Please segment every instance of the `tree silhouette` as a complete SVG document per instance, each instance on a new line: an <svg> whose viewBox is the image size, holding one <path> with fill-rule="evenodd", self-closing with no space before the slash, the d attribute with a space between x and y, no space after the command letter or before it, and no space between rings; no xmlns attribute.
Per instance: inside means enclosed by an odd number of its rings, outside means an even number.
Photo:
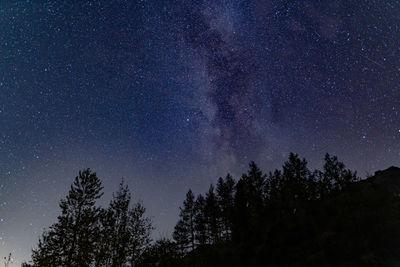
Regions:
<svg viewBox="0 0 400 267"><path fill-rule="evenodd" d="M61 213L56 223L43 233L39 240L38 247L32 251L32 266L109 266L113 267L134 266L139 262L142 254L150 243L150 233L153 228L149 219L144 216L145 208L139 203L135 203L131 208L131 196L128 188L122 181L118 190L114 195L108 208L104 209L95 206L95 201L101 197L103 188L99 179L89 168L79 172L72 185L66 199L62 199L60 203Z"/></svg>
<svg viewBox="0 0 400 267"><path fill-rule="evenodd" d="M211 184L207 193L206 192L204 211L204 216L206 220L206 227L208 239L208 243L212 244L216 242L220 239L221 235L221 227L220 212L217 200L217 198L214 191L214 186Z"/></svg>
<svg viewBox="0 0 400 267"><path fill-rule="evenodd" d="M145 210L139 202L131 206L131 196L128 188L122 181L107 210L94 207L96 201L101 195L102 186L96 175L88 169L78 174L67 197L60 202L62 212L57 221L39 239L38 248L33 250L32 265L26 263L22 266L141 266L156 266L160 267L178 266L327 266L398 266L400 262L400 169L392 167L362 181L336 157L326 154L323 170L309 171L306 160L300 158L297 154L291 153L281 169L265 175L254 162L250 162L249 169L236 183L231 175L218 179L215 191L212 183L204 196L200 194L195 198L192 191L188 190L173 233L174 241L163 239L150 243L151 222L144 216Z"/></svg>
<svg viewBox="0 0 400 267"><path fill-rule="evenodd" d="M100 213L100 208L95 207L95 202L103 195L101 182L95 173L91 172L90 168L79 172L79 174L75 179L66 198L61 200L60 205L62 214L58 218L57 223L53 224L48 231L43 234L42 238L39 242L38 249L33 250L32 258L34 266L88 266L92 263L96 249L96 240L98 240L99 226L98 220Z"/></svg>
<svg viewBox="0 0 400 267"><path fill-rule="evenodd" d="M338 161L338 159L335 155L331 157L328 153L325 156L325 162L323 168L323 172L318 172L320 185L322 194L325 194L329 193L333 190L337 191L341 190L349 184L358 180L357 173L350 170L346 168L344 163Z"/></svg>
<svg viewBox="0 0 400 267"><path fill-rule="evenodd" d="M197 198L195 204L195 230L196 234L195 235L197 243L197 244L201 246L207 244L208 240L207 227L207 220L205 216L205 210L206 202L204 197L200 194Z"/></svg>
<svg viewBox="0 0 400 267"><path fill-rule="evenodd" d="M236 193L234 199L234 204L233 235L237 242L243 242L244 245L249 242L255 242L253 239L257 237L256 230L257 223L263 215L263 211L265 190L265 176L254 162L250 162L249 166L249 170L247 174L243 174L236 185Z"/></svg>
<svg viewBox="0 0 400 267"><path fill-rule="evenodd" d="M186 195L186 199L183 204L183 207L180 208L180 219L175 227L173 235L174 239L177 243L182 252L187 252L189 249L194 251L195 245L195 204L193 192L189 189Z"/></svg>
<svg viewBox="0 0 400 267"><path fill-rule="evenodd" d="M300 159L297 154L290 153L288 161L285 162L283 166L283 172L281 184L281 191L282 203L284 203L286 207L284 207L285 211L289 214L296 214L301 206L302 206L303 202L315 197L309 193L313 193L313 190L309 190L314 180L313 176L307 166L307 161L304 159Z"/></svg>
<svg viewBox="0 0 400 267"><path fill-rule="evenodd" d="M140 203L136 203L133 208L130 207L131 201L131 194L127 186L122 179L118 191L113 194L113 198L110 202L108 209L103 211L100 220L101 225L100 238L96 260L96 266L101 266L120 267L129 264L133 266L139 262L144 249L150 242L150 232L152 228L149 218L144 217L145 210Z"/></svg>
<svg viewBox="0 0 400 267"><path fill-rule="evenodd" d="M135 205L130 209L128 213L127 234L129 235L128 250L127 249L128 257L128 262L132 265L130 266L135 266L141 261L142 255L150 244L151 240L150 235L153 228L150 219L144 216L146 210L141 203L135 203Z"/></svg>
<svg viewBox="0 0 400 267"><path fill-rule="evenodd" d="M233 214L234 202L234 196L235 182L231 175L227 174L225 178L219 177L217 184L217 200L219 207L220 215L221 219L222 235L225 239L230 239L231 237L232 224L231 223Z"/></svg>

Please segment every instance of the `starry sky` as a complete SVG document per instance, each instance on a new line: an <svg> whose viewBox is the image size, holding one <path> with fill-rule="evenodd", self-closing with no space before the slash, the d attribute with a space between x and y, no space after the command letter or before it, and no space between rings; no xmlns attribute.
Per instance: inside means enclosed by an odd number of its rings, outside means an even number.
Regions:
<svg viewBox="0 0 400 267"><path fill-rule="evenodd" d="M80 169L91 167L103 181L105 194L100 204L106 205L123 176L129 185L136 201L141 201L155 225L154 238L169 237L178 218L178 209L189 186L197 194L205 191L209 184L229 171L237 178L247 167L249 161L254 160L266 171L279 168L292 150L308 159L311 168L320 168L325 152L336 155L361 176L400 163L400 2L381 0L219 0L167 0L29 1L3 0L0 5L0 258L12 251L16 263L30 258L30 253L43 229L51 225L59 213L58 201L65 196L73 179Z"/></svg>

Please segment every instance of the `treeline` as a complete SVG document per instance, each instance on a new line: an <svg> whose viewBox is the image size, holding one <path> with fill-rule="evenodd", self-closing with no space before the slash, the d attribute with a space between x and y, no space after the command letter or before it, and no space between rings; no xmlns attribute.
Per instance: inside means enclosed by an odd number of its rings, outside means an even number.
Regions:
<svg viewBox="0 0 400 267"><path fill-rule="evenodd" d="M173 234L176 246L172 257L159 259L157 264L151 266L340 266L400 266L400 168L391 168L375 176L361 181L355 172L348 169L337 157L326 154L323 169L312 171L308 169L306 160L292 153L281 169L266 174L261 171L254 162L250 163L248 172L235 182L230 175L219 179L215 189L212 184L207 193L196 197L190 189L181 208L180 217Z"/></svg>
<svg viewBox="0 0 400 267"><path fill-rule="evenodd" d="M342 190L352 183L359 180L355 172L345 168L345 165L334 156L326 155L323 170L310 171L307 166L307 160L299 158L296 154L291 153L287 162L284 163L282 170L278 170L265 175L254 162L249 163L249 171L236 182L229 173L223 178L219 178L215 188L211 184L204 197L201 193L196 198L191 190L187 192L185 200L180 210L180 219L176 225L173 236L177 246L177 253L183 256L182 264L189 266L252 266L269 262L271 264L280 260L271 260L275 257L282 257L285 262L291 256L282 254L288 247L284 248L279 243L286 234L298 232L285 241L294 242L301 238L309 239L309 236L299 237L300 231L292 229L281 229L286 223L293 224L297 220L307 219L310 205ZM311 229L314 225L302 225Z"/></svg>
<svg viewBox="0 0 400 267"><path fill-rule="evenodd" d="M225 178L219 177L215 190L212 183L204 197L201 193L196 198L191 189L187 192L185 201L180 209L180 219L175 227L173 237L182 253L189 252L200 246L217 243L221 241L234 240L249 245L255 242L251 239L258 236L261 232L266 230L266 225L271 225L272 221L282 217L292 217L303 211L303 207L309 202L316 201L334 192L338 192L351 183L358 181L356 173L346 169L344 164L338 161L337 157L332 157L327 154L325 158L324 170L311 172L307 167L307 160L299 158L296 154L291 153L288 161L284 163L282 171L278 170L267 175L262 172L254 162L249 163L249 171L240 178L236 183L229 173ZM259 224L263 220L267 224Z"/></svg>
<svg viewBox="0 0 400 267"><path fill-rule="evenodd" d="M262 172L254 162L249 163L249 170L236 181L230 174L219 178L215 186L211 184L207 193L196 195L190 189L180 209L179 219L174 229L172 240L164 239L150 242L151 223L144 215L144 209L139 203L129 208L130 197L128 189L122 184L107 209L97 208L93 204L101 195L101 185L95 174L87 170L78 175L66 199L61 201L62 214L57 221L41 238L37 249L33 251L33 266L216 266L398 266L400 262L400 184L394 177L400 179L400 169L392 168L390 172L361 181L355 172L348 169L334 156L326 155L323 169L311 171L307 166L307 161L292 153L281 169L267 174Z"/></svg>

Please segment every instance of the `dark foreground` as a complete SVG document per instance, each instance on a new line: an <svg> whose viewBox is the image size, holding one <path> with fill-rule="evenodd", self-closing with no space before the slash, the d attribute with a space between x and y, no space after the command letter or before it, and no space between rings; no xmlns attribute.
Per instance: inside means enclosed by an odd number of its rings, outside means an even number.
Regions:
<svg viewBox="0 0 400 267"><path fill-rule="evenodd" d="M173 240L162 239L154 242L150 241L151 222L144 216L145 210L140 204L130 205L130 192L123 183L106 210L95 206L95 200L101 197L102 185L95 173L86 170L77 177L67 197L59 203L62 211L57 223L44 233L32 255L33 263L27 266L205 266L400 266L400 169L395 167L376 172L374 176L361 180L334 157L326 156L323 170L310 171L305 160L292 153L281 169L265 175L252 161L248 172L236 181L229 175L219 179L215 187L211 185L207 194L196 196L189 190L180 211L180 217L173 234Z"/></svg>

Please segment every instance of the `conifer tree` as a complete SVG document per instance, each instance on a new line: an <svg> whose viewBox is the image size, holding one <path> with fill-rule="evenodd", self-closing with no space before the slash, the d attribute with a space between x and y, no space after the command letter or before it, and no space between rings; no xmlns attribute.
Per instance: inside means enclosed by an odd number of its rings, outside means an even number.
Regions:
<svg viewBox="0 0 400 267"><path fill-rule="evenodd" d="M249 166L249 170L247 174L243 174L241 178L238 182L236 186L237 193L235 199L238 205L243 205L248 208L251 216L262 213L260 213L262 209L265 196L265 187L266 177L254 162L250 162Z"/></svg>
<svg viewBox="0 0 400 267"><path fill-rule="evenodd" d="M281 203L286 205L282 209L289 214L297 214L299 206L301 206L303 201L310 199L310 197L308 194L308 180L311 179L311 173L307 166L307 161L304 159L300 159L297 154L290 153L288 160L284 163L283 168L283 172L281 186Z"/></svg>
<svg viewBox="0 0 400 267"><path fill-rule="evenodd" d="M282 173L280 170L276 170L272 173L271 171L269 174L268 179L266 179L265 187L264 188L266 200L267 202L276 201L280 196L280 189L283 178L282 177Z"/></svg>
<svg viewBox="0 0 400 267"><path fill-rule="evenodd" d="M127 231L130 237L128 243L127 256L128 254L128 261L132 266L136 266L141 260L143 254L151 242L150 234L153 229L150 219L144 216L146 210L141 203L135 203L133 207L129 209L128 216L127 227Z"/></svg>
<svg viewBox="0 0 400 267"><path fill-rule="evenodd" d="M129 210L129 206L131 198L128 186L124 185L123 179L120 184L119 190L114 194L111 202L109 208L113 217L113 230L111 238L111 266L115 267L123 265L126 261L128 254L128 250L127 250L130 238L132 238L131 234L128 230Z"/></svg>
<svg viewBox="0 0 400 267"><path fill-rule="evenodd" d="M112 253L111 244L110 240L113 235L114 231L114 221L112 209L108 208L106 209L101 209L99 218L100 228L99 234L99 239L96 246L95 261L95 267L107 266L111 266L112 258Z"/></svg>
<svg viewBox="0 0 400 267"><path fill-rule="evenodd" d="M207 221L205 215L205 204L206 206L205 198L200 194L197 198L195 204L195 225L196 235L195 233L196 240L198 245L202 245L207 244L208 239L207 232Z"/></svg>
<svg viewBox="0 0 400 267"><path fill-rule="evenodd" d="M218 241L220 239L221 235L220 218L220 214L218 205L217 198L214 191L214 186L211 184L208 191L206 195L205 202L204 214L206 219L206 226L209 243L214 243Z"/></svg>
<svg viewBox="0 0 400 267"><path fill-rule="evenodd" d="M95 173L88 169L79 172L72 185L66 199L61 200L60 205L62 213L58 218L57 222L51 226L49 230L43 234L37 249L33 250L32 260L34 266L89 266L94 261L96 249L96 240L98 240L99 226L98 220L100 212L99 208L95 207L95 202L103 195L101 182Z"/></svg>
<svg viewBox="0 0 400 267"><path fill-rule="evenodd" d="M117 192L113 194L113 198L110 202L109 206L107 210L103 210L102 215L100 220L101 224L100 241L98 245L97 261L96 266L110 266L114 267L121 266L127 261L128 247L129 239L131 238L127 228L129 215L128 213L131 196L128 187L124 185L124 182L122 181Z"/></svg>
<svg viewBox="0 0 400 267"><path fill-rule="evenodd" d="M250 162L249 166L249 170L247 174L243 174L236 185L236 193L234 199L235 208L233 224L233 237L240 242L244 241L246 242L250 242L250 236L253 236L255 222L257 221L262 212L264 189L264 181L265 177L254 162Z"/></svg>
<svg viewBox="0 0 400 267"><path fill-rule="evenodd" d="M233 211L234 205L234 192L235 182L230 174L228 173L224 180L221 176L218 180L217 187L216 192L217 190L217 199L219 207L220 213L221 211L222 234L226 239L230 239L231 232Z"/></svg>
<svg viewBox="0 0 400 267"><path fill-rule="evenodd" d="M125 185L122 179L118 191L113 194L113 198L110 202L108 209L103 211L103 215L100 221L102 226L101 231L101 238L98 246L98 250L96 266L105 266L118 267L125 266L129 263L134 264L139 261L142 252L150 244L150 232L152 228L150 220L144 216L145 210L143 206L137 202L133 208L130 207L131 201L131 195L127 185Z"/></svg>
<svg viewBox="0 0 400 267"><path fill-rule="evenodd" d="M175 241L181 254L185 254L190 248L190 238L187 226L183 219L182 218L178 220L178 221L174 228L173 237L174 241Z"/></svg>
<svg viewBox="0 0 400 267"><path fill-rule="evenodd" d="M344 163L340 162L336 156L331 156L327 153L325 156L325 162L323 168L323 172L320 173L320 180L323 184L325 189L328 193L332 190L341 190L349 184L358 180L356 172L352 172L351 170L347 169Z"/></svg>
<svg viewBox="0 0 400 267"><path fill-rule="evenodd" d="M180 207L180 219L175 227L173 235L174 238L180 248L182 252L186 252L189 250L194 250L195 246L195 202L193 193L190 188L186 195L186 198L183 204L183 207Z"/></svg>

